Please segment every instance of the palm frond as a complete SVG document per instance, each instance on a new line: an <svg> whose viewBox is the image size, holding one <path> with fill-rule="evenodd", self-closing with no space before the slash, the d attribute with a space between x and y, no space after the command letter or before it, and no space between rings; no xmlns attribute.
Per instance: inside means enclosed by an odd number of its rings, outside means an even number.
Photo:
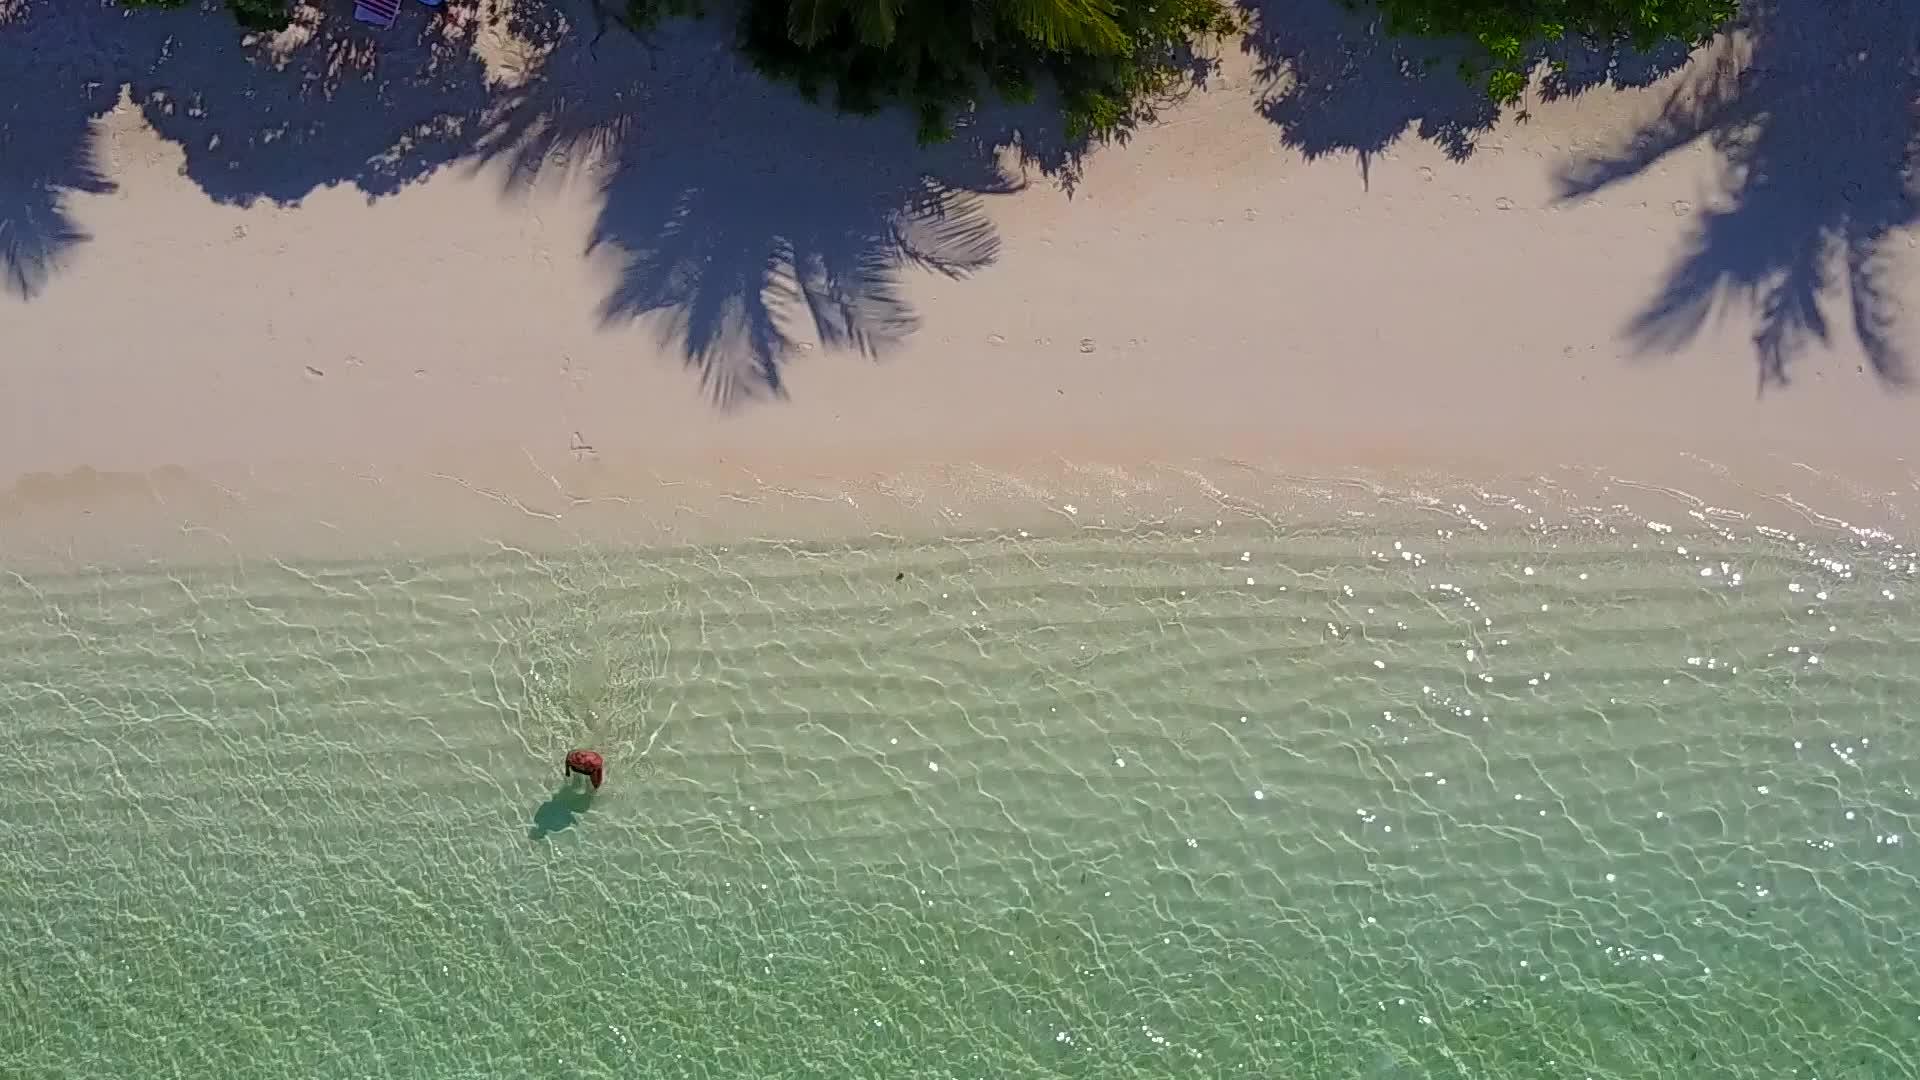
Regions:
<svg viewBox="0 0 1920 1080"><path fill-rule="evenodd" d="M1115 6L1107 0L1000 0L1002 13L1031 40L1049 51L1081 50L1098 54L1125 54L1129 44L1129 37L1117 20Z"/></svg>

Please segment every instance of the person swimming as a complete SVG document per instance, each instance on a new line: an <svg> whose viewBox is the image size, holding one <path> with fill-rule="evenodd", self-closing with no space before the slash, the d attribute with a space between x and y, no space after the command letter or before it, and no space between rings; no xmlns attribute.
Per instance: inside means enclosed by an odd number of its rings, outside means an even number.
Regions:
<svg viewBox="0 0 1920 1080"><path fill-rule="evenodd" d="M605 763L601 754L590 750L575 750L568 753L565 759L565 775L570 777L576 774L586 776L594 789L600 788L604 778Z"/></svg>

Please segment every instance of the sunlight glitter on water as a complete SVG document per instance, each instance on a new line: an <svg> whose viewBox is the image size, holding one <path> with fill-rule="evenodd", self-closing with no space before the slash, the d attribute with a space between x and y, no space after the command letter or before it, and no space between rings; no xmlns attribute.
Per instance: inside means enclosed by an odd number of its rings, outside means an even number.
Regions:
<svg viewBox="0 0 1920 1080"><path fill-rule="evenodd" d="M1895 988L1920 983L1896 930L1910 901L1913 737L1898 711L1916 687L1920 615L1889 595L1908 563L1879 535L1792 533L1478 496L1418 504L1453 527L1415 527L1397 503L1375 516L1264 517L838 544L496 553L471 558L38 573L0 584L0 711L19 741L0 762L0 807L20 850L3 861L0 915L28 1026L0 1035L0 1065L30 1075L177 1074L163 1048L189 1038L211 1049L197 1076L296 1074L322 1060L373 1075L447 1075L481 1059L519 1075L562 1075L555 1047L584 1046L564 1075L613 1074L693 1048L728 1075L773 1075L798 1059L847 1075L1161 1075L1197 1064L1219 1074L1533 1076L1547 1059L1578 1075L1623 1078L1704 1048L1716 1076L1777 1076L1782 1062L1841 1076L1858 1040L1915 1031ZM588 741L609 751L614 780L589 804L555 791L557 754Z"/></svg>

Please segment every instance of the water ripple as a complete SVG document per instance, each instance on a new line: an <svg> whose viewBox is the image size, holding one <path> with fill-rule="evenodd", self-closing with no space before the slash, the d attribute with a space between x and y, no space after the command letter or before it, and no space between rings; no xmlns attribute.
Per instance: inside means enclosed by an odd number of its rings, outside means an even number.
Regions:
<svg viewBox="0 0 1920 1080"><path fill-rule="evenodd" d="M1920 1071L1920 958L1911 924L1920 749L1902 713L1920 694L1914 553L1883 532L1833 524L1789 533L1702 509L1651 521L1618 504L1477 492L1319 524L1239 507L1233 519L839 544L774 543L296 565L281 560L0 576L0 822L10 841L0 860L0 1072L20 1076L527 1075L1915 1077ZM564 783L559 756L584 743L608 753L610 785L592 798Z"/></svg>

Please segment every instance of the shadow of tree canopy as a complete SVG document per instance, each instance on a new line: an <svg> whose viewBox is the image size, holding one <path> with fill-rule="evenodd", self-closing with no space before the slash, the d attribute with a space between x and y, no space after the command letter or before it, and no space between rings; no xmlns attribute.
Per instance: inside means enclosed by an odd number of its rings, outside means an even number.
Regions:
<svg viewBox="0 0 1920 1080"><path fill-rule="evenodd" d="M1041 108L988 110L963 120L959 137L939 147L917 148L904 116L840 116L761 79L736 58L727 18L667 25L645 43L615 29L600 35L588 0L453 0L441 12L406 4L400 24L384 32L350 21L348 0L301 8L284 35L246 35L209 0L200 11L120 10L108 0L0 0L7 52L61 58L61 65L4 65L0 88L0 246L10 293L31 300L86 237L66 204L70 194L112 191L94 123L125 102L185 155L184 173L210 198L224 204L297 203L316 190L347 185L378 199L449 166L506 165L510 191L553 169L591 170L603 204L582 255L611 254L622 269L598 313L608 330L642 319L696 371L709 398L721 408L785 394L784 365L813 342L877 359L915 330L917 323L901 277L911 268L961 278L992 263L999 246L981 199L1020 187L1003 162L1069 178L1078 154L1054 133ZM518 79L499 79L475 45L509 42L522 53Z"/></svg>
<svg viewBox="0 0 1920 1080"><path fill-rule="evenodd" d="M1467 42L1424 39L1388 33L1383 15L1368 3L1343 4L1333 0L1240 0L1253 25L1241 47L1255 59L1262 114L1279 128L1282 142L1310 160L1343 153L1354 154L1365 183L1373 160L1410 132L1436 145L1457 162L1472 156L1476 140L1494 127L1503 114L1481 87L1462 78L1459 61L1473 55ZM1535 88L1544 100L1572 96L1598 88L1644 85L1677 68L1686 58L1686 49L1674 46L1642 54L1617 44L1571 42L1537 45L1530 60L1554 65Z"/></svg>
<svg viewBox="0 0 1920 1080"><path fill-rule="evenodd" d="M1915 168L1920 138L1920 7L1902 0L1766 0L1751 7L1743 32L1718 44L1668 96L1659 117L1615 151L1566 166L1559 178L1564 197L1581 198L1654 167L1669 154L1706 139L1724 158L1724 193L1700 212L1689 247L1628 331L1644 351L1672 351L1686 344L1734 298L1750 304L1758 324L1754 332L1759 390L1787 383L1791 363L1810 343L1828 341L1830 330L1821 302L1833 291L1844 291L1855 332L1877 377L1887 386L1904 386L1911 378L1910 364L1893 331L1898 305L1888 278L1892 232L1916 222Z"/></svg>
<svg viewBox="0 0 1920 1080"><path fill-rule="evenodd" d="M104 174L91 138L91 121L115 105L119 84L87 78L79 72L18 61L0 65L0 272L5 292L29 299L39 294L75 248L90 238L65 209L67 193L111 193L115 186ZM37 15L49 5L17 0L0 0L0 56L63 55L44 51L51 47L66 50L66 55L99 56L105 66L114 63L119 45L101 26L69 24Z"/></svg>
<svg viewBox="0 0 1920 1080"><path fill-rule="evenodd" d="M167 44L127 78L131 98L155 131L185 152L185 174L214 202L244 206L261 199L289 206L320 189L348 184L372 198L388 195L466 156L495 95L473 46L483 27L470 8L449 8L452 18L411 4L407 19L385 32L353 22L332 5L297 9L295 25L276 40L255 34L243 45L241 32L218 11L169 20Z"/></svg>
<svg viewBox="0 0 1920 1080"><path fill-rule="evenodd" d="M611 33L592 46L576 34L563 37L534 80L493 118L478 159L505 164L510 191L557 169L590 172L603 200L585 251L613 254L621 270L599 313L607 325L649 322L663 345L677 346L714 404L724 408L786 393L782 368L809 342L878 359L919 324L901 289L901 271L911 268L962 278L993 262L999 243L980 200L1021 186L1001 165L1000 149L1018 144L1016 129L968 127L951 144L919 149L903 116L849 117L809 104L747 69L710 24L667 25L647 43ZM1046 159L1049 169L1066 165L1065 150L1055 148Z"/></svg>
<svg viewBox="0 0 1920 1080"><path fill-rule="evenodd" d="M41 293L66 256L89 238L70 214L67 195L115 191L106 174L95 122L124 105L138 109L161 137L177 144L185 158L184 173L215 202L245 205L261 198L292 205L317 189L351 184L373 197L389 194L464 156L493 95L472 47L478 23L431 14L422 6L394 30L381 33L343 18L341 11L301 8L295 26L277 38L243 32L216 3L181 11L125 10L106 0L0 0L0 37L8 56L33 56L38 62L0 65L0 253L10 294L29 299Z"/></svg>
<svg viewBox="0 0 1920 1080"><path fill-rule="evenodd" d="M1381 15L1369 8L1350 8L1331 0L1246 0L1252 26L1241 47L1257 60L1261 113L1279 128L1282 142L1312 160L1331 154L1353 153L1365 183L1373 160L1413 128L1419 137L1436 143L1457 161L1472 154L1474 138L1494 125L1499 109L1460 78L1444 44L1387 34Z"/></svg>
<svg viewBox="0 0 1920 1080"><path fill-rule="evenodd" d="M88 136L91 115L100 110L87 96L67 102L68 108L26 116L31 106L0 83L0 94L8 97L7 116L0 120L0 274L4 274L4 291L29 299L39 294L75 247L91 238L66 211L65 197L68 192L103 194L117 189L103 174Z"/></svg>

